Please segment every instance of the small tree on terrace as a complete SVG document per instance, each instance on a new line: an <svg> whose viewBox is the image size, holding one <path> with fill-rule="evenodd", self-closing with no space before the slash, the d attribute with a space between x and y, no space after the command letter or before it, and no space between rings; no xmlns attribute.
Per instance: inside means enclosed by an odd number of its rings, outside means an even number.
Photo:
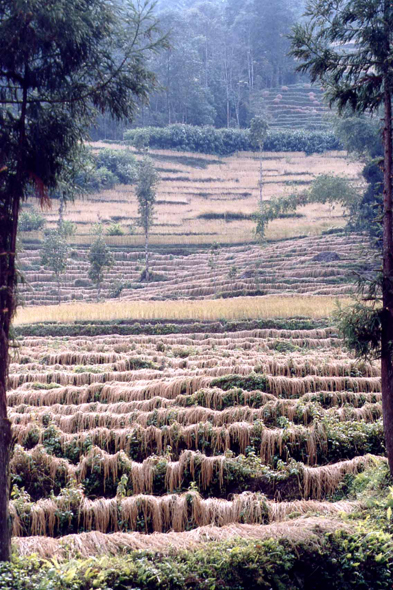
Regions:
<svg viewBox="0 0 393 590"><path fill-rule="evenodd" d="M97 301L99 301L101 292L102 281L104 280L105 272L109 270L113 267L115 261L113 255L104 240L102 234L102 230L100 226L97 237L91 245L88 258L89 260L90 266L88 274L89 278L95 286L97 290Z"/></svg>
<svg viewBox="0 0 393 590"><path fill-rule="evenodd" d="M65 238L60 231L52 230L45 233L41 256L41 264L46 268L54 273L55 278L57 285L57 289L58 303L61 304L61 276L66 271L68 259L68 245Z"/></svg>
<svg viewBox="0 0 393 590"><path fill-rule="evenodd" d="M149 236L151 227L153 223L155 205L156 203L156 188L159 178L151 158L145 156L139 164L137 180L136 193L138 201L138 208L139 218L138 223L143 229L145 237L145 267L144 278L149 282Z"/></svg>
<svg viewBox="0 0 393 590"><path fill-rule="evenodd" d="M262 152L268 129L268 123L264 118L260 116L256 116L251 120L250 129L250 138L252 146L258 149L260 153L260 167L259 190L259 196L260 206L262 205L263 195L263 156Z"/></svg>

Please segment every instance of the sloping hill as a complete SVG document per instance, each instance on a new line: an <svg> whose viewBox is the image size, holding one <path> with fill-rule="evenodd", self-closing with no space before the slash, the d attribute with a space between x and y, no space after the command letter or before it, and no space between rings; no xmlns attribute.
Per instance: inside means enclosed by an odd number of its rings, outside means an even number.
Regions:
<svg viewBox="0 0 393 590"><path fill-rule="evenodd" d="M295 84L297 85L285 86L264 91L262 94L268 114L271 119L270 126L274 128L285 129L327 129L329 125L326 116L329 111L323 100L323 91L320 87L309 84Z"/></svg>

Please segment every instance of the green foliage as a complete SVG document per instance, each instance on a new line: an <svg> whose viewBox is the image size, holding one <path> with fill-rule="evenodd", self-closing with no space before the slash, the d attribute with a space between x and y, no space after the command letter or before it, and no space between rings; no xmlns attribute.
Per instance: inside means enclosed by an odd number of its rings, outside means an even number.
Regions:
<svg viewBox="0 0 393 590"><path fill-rule="evenodd" d="M138 201L138 211L139 217L138 222L146 234L148 234L153 221L156 198L156 193L155 189L159 179L152 160L148 157L146 155L140 163L138 168L137 179L136 194Z"/></svg>
<svg viewBox="0 0 393 590"><path fill-rule="evenodd" d="M298 194L293 194L278 198L275 198L268 201L263 201L260 207L260 211L256 215L257 220L256 233L260 239L264 239L266 230L269 223L276 219L280 218L284 215L287 215L289 212L294 211L300 206L307 204L308 200L308 196L305 192Z"/></svg>
<svg viewBox="0 0 393 590"><path fill-rule="evenodd" d="M359 192L354 184L345 177L323 174L317 176L310 189L308 192L308 203L320 203L324 204L329 203L339 203L347 211L359 201Z"/></svg>
<svg viewBox="0 0 393 590"><path fill-rule="evenodd" d="M67 268L69 247L63 235L57 230L50 230L45 233L41 254L41 264L46 268L54 273L58 286L58 297L60 303L60 278L62 274L64 274Z"/></svg>
<svg viewBox="0 0 393 590"><path fill-rule="evenodd" d="M257 116L251 120L249 133L251 145L261 151L265 142L268 130L268 123L263 117Z"/></svg>
<svg viewBox="0 0 393 590"><path fill-rule="evenodd" d="M124 231L120 225L119 223L113 223L107 228L106 233L109 236L120 236L124 235Z"/></svg>
<svg viewBox="0 0 393 590"><path fill-rule="evenodd" d="M354 212L359 206L360 197L358 188L350 181L345 177L326 175L318 175L312 184L310 189L297 194L292 194L262 202L260 211L256 215L257 221L256 234L263 240L268 224L272 221L287 215L291 212L296 211L297 208L312 203L332 204L339 203L345 210Z"/></svg>
<svg viewBox="0 0 393 590"><path fill-rule="evenodd" d="M230 375L217 378L212 380L211 387L218 387L223 390L227 391L234 388L240 388L243 390L248 391L259 390L263 392L268 391L268 382L267 378L263 375L252 374L246 377L235 375Z"/></svg>
<svg viewBox="0 0 393 590"><path fill-rule="evenodd" d="M344 339L344 342L347 347L355 352L357 356L362 357L366 359L379 358L381 350L382 310L359 302L352 306L347 308L339 308L336 314L338 327Z"/></svg>
<svg viewBox="0 0 393 590"><path fill-rule="evenodd" d="M183 151L220 155L224 156L232 154L238 151L252 151L255 147L251 140L249 131L240 129L216 129L212 127L198 127L177 124L161 128L156 127L127 130L124 134L124 141L133 145L136 137L145 137L145 142L151 149L171 149ZM280 152L303 151L309 154L339 149L341 144L332 132L276 131L271 130L267 135L263 145L266 151Z"/></svg>
<svg viewBox="0 0 393 590"><path fill-rule="evenodd" d="M376 118L371 118L365 115L353 116L353 112L347 116L334 118L334 124L335 132L342 142L344 149L351 153L355 153L360 157L365 159L381 157L383 153L381 137L380 121Z"/></svg>
<svg viewBox="0 0 393 590"><path fill-rule="evenodd" d="M23 211L20 216L19 221L19 230L22 231L29 232L34 231L38 231L44 228L46 221L42 214L34 210L30 211Z"/></svg>
<svg viewBox="0 0 393 590"><path fill-rule="evenodd" d="M116 182L123 184L131 184L136 181L137 167L136 159L130 151L126 150L118 150L104 149L99 151L95 158L97 168L106 167L116 178Z"/></svg>
<svg viewBox="0 0 393 590"><path fill-rule="evenodd" d="M90 246L88 258L90 266L89 269L88 276L97 289L97 297L99 298L101 287L106 271L110 270L113 266L115 261L113 255L110 251L103 238L102 233L100 233Z"/></svg>
<svg viewBox="0 0 393 590"><path fill-rule="evenodd" d="M124 289L130 289L134 287L132 283L129 281L117 281L112 287L109 296L112 298L118 298L121 294Z"/></svg>
<svg viewBox="0 0 393 590"><path fill-rule="evenodd" d="M208 331L212 333L223 333L241 330L273 329L304 330L326 327L327 322L321 321L299 318L297 319L275 319L246 321L200 322L183 323L149 322L118 321L112 322L98 321L93 323L86 321L60 324L51 322L17 326L14 333L18 336L87 336L118 334L128 335L135 334L145 334L149 335L201 333Z"/></svg>
<svg viewBox="0 0 393 590"><path fill-rule="evenodd" d="M166 45L166 40L159 36L157 22L149 3L113 6L104 0L93 0L82 6L78 0L70 0L65 7L63 0L57 0L48 14L47 6L39 0L31 0L24 5L7 0L1 4L0 35L6 47L12 46L12 52L4 51L0 58L0 79L1 83L0 102L0 143L2 150L2 176L1 191L9 192L18 165L18 199L34 196L44 199L46 194L55 195L72 164L82 139L87 138L89 129L94 123L98 112L108 112L114 117L131 119L135 112L138 98L145 98L154 84L153 76L143 63L146 56Z"/></svg>
<svg viewBox="0 0 393 590"><path fill-rule="evenodd" d="M104 190L109 190L113 188L116 184L117 179L115 175L109 170L104 165L98 168L92 167L89 172L88 176L83 179L82 184L89 192L98 192Z"/></svg>
<svg viewBox="0 0 393 590"><path fill-rule="evenodd" d="M342 118L337 117L335 121L335 129L338 136L349 153L353 153L365 163L362 174L367 186L362 198L356 207L350 209L350 227L355 230L367 232L376 244L381 246L382 240L382 228L383 172L381 164L383 156L383 146L379 119L363 115L353 116L348 115Z"/></svg>
<svg viewBox="0 0 393 590"><path fill-rule="evenodd" d="M60 224L59 225L59 231L64 238L67 239L75 235L76 231L76 225L70 221L66 220L62 220Z"/></svg>
<svg viewBox="0 0 393 590"><path fill-rule="evenodd" d="M129 150L120 150L102 149L96 155L92 152L86 154L85 168L79 176L79 184L86 190L90 192L97 192L111 189L117 184L132 184L136 181L137 165L136 160Z"/></svg>
<svg viewBox="0 0 393 590"><path fill-rule="evenodd" d="M296 540L289 543L285 539L253 541L241 540L213 543L192 551L157 555L151 552L135 552L117 557L102 556L83 560L75 558L61 563L57 559L45 560L34 556L26 558L14 558L11 564L0 564L0 587L4 590L89 590L95 588L103 590L122 590L127 588L184 590L194 588L209 590L221 588L246 590L252 587L257 590L284 589L299 590L318 588L330 588L334 590L349 590L367 588L391 589L393 542L389 534L364 526L352 532L340 530L327 534L317 530L312 539Z"/></svg>

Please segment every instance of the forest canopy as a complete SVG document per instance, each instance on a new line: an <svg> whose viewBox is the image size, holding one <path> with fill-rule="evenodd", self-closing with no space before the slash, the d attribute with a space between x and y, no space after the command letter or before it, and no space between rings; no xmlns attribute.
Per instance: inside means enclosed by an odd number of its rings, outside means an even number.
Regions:
<svg viewBox="0 0 393 590"><path fill-rule="evenodd" d="M289 35L293 26L302 16L305 0L244 0L162 0L156 4L156 13L163 31L169 32L170 48L152 57L149 67L157 76L159 88L150 98L150 106L142 105L136 122L138 126L163 126L178 123L197 125L212 125L216 127L247 127L254 116L264 114L264 90L274 88L279 89L308 78L295 73L295 62L288 54L290 47ZM116 135L116 127L107 119L102 121L96 135L111 138L111 132ZM120 137L119 127L115 139Z"/></svg>

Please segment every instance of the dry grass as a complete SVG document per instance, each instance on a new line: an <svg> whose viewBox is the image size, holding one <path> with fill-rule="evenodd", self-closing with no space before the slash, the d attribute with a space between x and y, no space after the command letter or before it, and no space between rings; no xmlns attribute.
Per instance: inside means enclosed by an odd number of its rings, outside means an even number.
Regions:
<svg viewBox="0 0 393 590"><path fill-rule="evenodd" d="M257 154L243 153L225 158L167 151L152 151L162 179L158 191L158 203L156 213L156 224L152 230L151 243L156 245L167 244L204 244L216 241L229 244L255 241L255 221L248 219L227 222L223 219L205 220L199 216L208 213L241 213L251 215L257 211L259 195L259 163ZM264 168L264 196L267 200L306 188L318 174L334 173L358 180L360 176L360 166L346 157L344 153L332 152L327 154L309 156L299 153L266 153ZM98 213L104 222L119 221L125 232L124 236L107 239L111 245L143 245L143 236L137 227L135 236L129 233L128 225L134 225L137 218L137 203L133 186L118 186L114 189L93 195L69 205L67 218L77 224L77 233L73 241L79 245L91 243L90 227L96 220L94 211ZM303 235L316 235L331 227L343 227L342 209L338 207L332 211L327 204L300 209L301 218L276 220L268 227L267 238L275 240ZM58 213L56 208L45 214L50 224L56 223ZM124 149L124 145L110 145L111 149ZM95 144L96 148L109 147L105 144ZM201 161L201 167L194 167L197 160ZM188 158L193 158L194 166L190 165Z"/></svg>
<svg viewBox="0 0 393 590"><path fill-rule="evenodd" d="M16 325L44 322L105 321L125 319L136 320L151 320L155 319L174 320L217 320L224 319L229 320L258 319L278 317L283 318L295 317L324 318L329 316L335 310L337 298L327 296L301 297L272 297L243 297L228 299L207 300L151 301L138 301L132 302L120 301L99 303L95 304L91 303L66 304L58 306L39 306L19 309L15 321ZM342 299L341 304L350 304L350 299Z"/></svg>
<svg viewBox="0 0 393 590"><path fill-rule="evenodd" d="M146 535L139 533L123 533L105 534L98 531L76 535L69 535L59 539L40 537L16 538L13 542L19 554L25 557L34 553L46 558L70 559L72 556L87 557L106 554L112 555L134 550L147 550L167 553L174 550L194 549L209 542L239 538L258 539L286 539L292 542L299 542L316 543L324 538L326 534L339 530L350 530L350 525L344 523L337 518L312 518L299 518L281 523L274 523L266 526L233 524L223 527L207 526L185 532L155 533L151 535Z"/></svg>

